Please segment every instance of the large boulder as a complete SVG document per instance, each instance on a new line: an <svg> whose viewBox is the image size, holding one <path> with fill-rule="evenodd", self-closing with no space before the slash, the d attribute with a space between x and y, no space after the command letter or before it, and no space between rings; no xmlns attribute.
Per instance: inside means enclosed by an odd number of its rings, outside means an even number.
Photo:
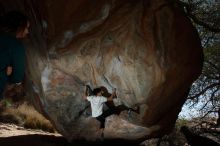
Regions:
<svg viewBox="0 0 220 146"><path fill-rule="evenodd" d="M105 138L119 138L133 140L154 137L158 137L170 131L174 125L182 106L185 101L192 83L199 75L201 71L203 58L200 40L196 30L192 25L190 21L185 15L182 9L174 2L167 0L78 0L71 1L34 0L8 0L1 3L6 10L19 8L24 11L30 16L32 32L30 38L27 49L27 67L28 87L29 95L39 111L45 115L54 125L60 133L64 135L68 140L72 140L82 138L93 140L99 137L98 131L99 127L99 122L92 118L89 103L83 99L84 90L86 83L93 88L100 86L105 87L110 94L113 88L117 89L117 99L115 99L115 104L119 104L117 101L128 107L140 107L140 113L123 111L118 115L109 116L106 121Z"/></svg>

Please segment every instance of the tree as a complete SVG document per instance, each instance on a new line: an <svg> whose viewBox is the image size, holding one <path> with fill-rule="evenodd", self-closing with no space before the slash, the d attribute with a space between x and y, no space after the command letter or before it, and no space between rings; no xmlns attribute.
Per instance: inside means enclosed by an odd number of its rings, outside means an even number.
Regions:
<svg viewBox="0 0 220 146"><path fill-rule="evenodd" d="M182 1L178 1L179 5L181 5L187 15L191 20L196 27L200 35L203 48L204 52L204 64L202 73L200 77L193 84L187 100L186 104L191 105L192 108L199 104L200 109L199 110L203 118L212 114L218 114L218 118L217 123L218 127L220 124L220 0L187 0L189 1L184 0Z"/></svg>

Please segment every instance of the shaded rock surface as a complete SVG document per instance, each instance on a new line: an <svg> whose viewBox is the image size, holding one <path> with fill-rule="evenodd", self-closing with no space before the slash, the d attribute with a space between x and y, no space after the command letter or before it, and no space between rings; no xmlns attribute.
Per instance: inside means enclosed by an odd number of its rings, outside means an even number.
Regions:
<svg viewBox="0 0 220 146"><path fill-rule="evenodd" d="M117 88L117 96L121 103L129 107L140 106L140 114L134 113L129 114L125 111L117 116L111 116L107 118L105 133L105 138L140 139L159 136L169 132L172 129L183 104L186 99L192 82L197 78L201 71L203 58L199 37L194 27L178 5L167 0L86 0L64 1L40 0L36 1L32 0L10 0L4 1L0 0L1 4L5 11L13 9L19 9L24 11L30 16L32 29L30 39L27 43L27 84L29 95L35 104L37 109L47 117L52 122L59 132L69 140L83 138L93 140L100 136L96 134L99 128L99 124L96 120L91 118L91 112L89 107L89 103L83 100L83 96L85 85L88 84L93 88L100 86L104 86L111 93L113 88Z"/></svg>

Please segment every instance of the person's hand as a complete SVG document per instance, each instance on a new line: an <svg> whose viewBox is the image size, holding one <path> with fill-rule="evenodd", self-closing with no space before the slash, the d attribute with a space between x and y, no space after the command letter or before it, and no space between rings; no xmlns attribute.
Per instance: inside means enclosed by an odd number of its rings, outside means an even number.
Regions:
<svg viewBox="0 0 220 146"><path fill-rule="evenodd" d="M15 83L15 92L18 94L22 94L23 91L24 93L24 87L22 83L21 82L19 83Z"/></svg>
<svg viewBox="0 0 220 146"><path fill-rule="evenodd" d="M116 93L116 88L114 88L112 93L115 97Z"/></svg>
<svg viewBox="0 0 220 146"><path fill-rule="evenodd" d="M5 97L13 98L18 97L20 98L24 96L25 93L23 84L21 83L15 83L13 84L7 85L5 92Z"/></svg>
<svg viewBox="0 0 220 146"><path fill-rule="evenodd" d="M12 74L12 70L13 70L11 66L8 66L6 69L6 75L9 76Z"/></svg>

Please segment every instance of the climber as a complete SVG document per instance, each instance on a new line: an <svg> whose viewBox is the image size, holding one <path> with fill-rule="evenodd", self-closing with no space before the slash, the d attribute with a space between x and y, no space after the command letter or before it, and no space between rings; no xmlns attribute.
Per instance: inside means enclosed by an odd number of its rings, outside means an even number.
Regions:
<svg viewBox="0 0 220 146"><path fill-rule="evenodd" d="M114 111L110 110L112 109L106 110L107 111L103 112L103 107L104 103L108 101L112 101L114 96L116 95L116 90L114 89L113 93L109 96L111 97L105 98L107 97L102 96L103 92L101 89L102 88L96 88L93 90L93 94L95 95L89 95L88 97L88 87L89 87L87 84L86 89L86 90L84 98L88 100L91 104L92 113L92 117L96 118L99 122L100 120L100 131L102 139L104 137L104 133L103 133L105 126L105 118L114 113Z"/></svg>
<svg viewBox="0 0 220 146"><path fill-rule="evenodd" d="M109 94L108 98L104 97L103 94L107 92L105 91L104 93L104 89L107 90L107 89L103 87L97 88L94 89L92 93L91 90L90 86L86 85L85 93L84 98L88 100L91 104L92 113L92 117L96 118L100 123L100 128L101 138L105 137L104 136L105 121L106 117L107 117L113 114L120 114L121 111L126 110L133 111L139 113L139 108L135 109L129 108L123 105L120 105L116 107L115 106L111 107L109 107L109 109L103 112L103 107L104 103L112 101L114 97L118 97L116 95L116 89L113 90L112 94Z"/></svg>
<svg viewBox="0 0 220 146"><path fill-rule="evenodd" d="M21 41L21 39L26 38L29 32L29 28L30 24L29 20L27 16L18 11L11 11L1 16L0 21L0 100L4 99L3 98L3 94L7 81L12 82L15 87L20 86L22 82L24 77L25 61L25 50L23 45Z"/></svg>

